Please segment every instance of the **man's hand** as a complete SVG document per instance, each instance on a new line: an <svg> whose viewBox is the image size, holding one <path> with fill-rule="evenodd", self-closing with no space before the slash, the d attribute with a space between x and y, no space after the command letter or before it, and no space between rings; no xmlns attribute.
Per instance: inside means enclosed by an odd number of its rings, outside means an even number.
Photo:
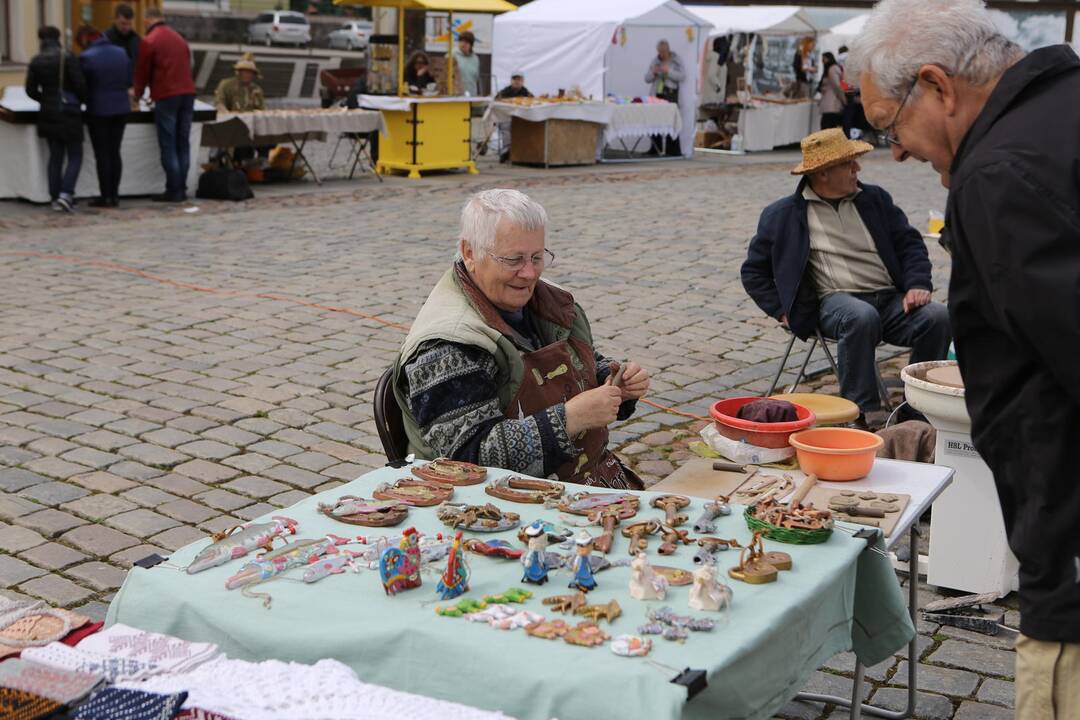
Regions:
<svg viewBox="0 0 1080 720"><path fill-rule="evenodd" d="M931 299L931 294L929 290L918 288L911 288L905 295L902 302L903 311L906 315L912 310L930 303Z"/></svg>
<svg viewBox="0 0 1080 720"><path fill-rule="evenodd" d="M789 328L788 318L787 318L786 314L780 316L780 323L783 327L788 328Z"/></svg>
<svg viewBox="0 0 1080 720"><path fill-rule="evenodd" d="M584 430L603 427L615 421L622 398L622 391L608 382L598 387L578 394L565 403L566 425L567 434L572 438Z"/></svg>
<svg viewBox="0 0 1080 720"><path fill-rule="evenodd" d="M639 399L645 395L650 385L650 380L648 372L635 362L628 361L625 366L620 385L622 393L622 401Z"/></svg>

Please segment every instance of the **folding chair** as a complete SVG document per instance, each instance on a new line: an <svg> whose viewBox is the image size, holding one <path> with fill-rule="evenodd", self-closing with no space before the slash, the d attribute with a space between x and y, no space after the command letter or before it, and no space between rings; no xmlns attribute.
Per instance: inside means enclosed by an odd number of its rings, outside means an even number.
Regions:
<svg viewBox="0 0 1080 720"><path fill-rule="evenodd" d="M815 336L810 339L810 345L796 378L787 392L793 392L805 375L806 370L815 349L820 344L826 356L834 374L839 377L838 366L824 336L823 336L819 327L815 332ZM775 394L776 388L785 369L794 344L797 338L791 331L785 328L791 337L769 389L764 397L769 397ZM875 376L881 401L885 408L891 411L893 407L888 391L881 376L879 367L875 362Z"/></svg>
<svg viewBox="0 0 1080 720"><path fill-rule="evenodd" d="M351 164L348 179L352 180L362 161L366 159L367 164L379 181L383 182L382 176L377 172L371 152L371 133L359 133L345 132L340 133L328 163L329 168L334 169L334 161L340 146L343 140L347 140L351 143L344 162L339 168Z"/></svg>
<svg viewBox="0 0 1080 720"><path fill-rule="evenodd" d="M387 465L395 468L404 466L408 448L408 439L404 429L401 412L393 391L393 370L391 366L381 375L377 383L374 395L374 417L378 434L388 461Z"/></svg>

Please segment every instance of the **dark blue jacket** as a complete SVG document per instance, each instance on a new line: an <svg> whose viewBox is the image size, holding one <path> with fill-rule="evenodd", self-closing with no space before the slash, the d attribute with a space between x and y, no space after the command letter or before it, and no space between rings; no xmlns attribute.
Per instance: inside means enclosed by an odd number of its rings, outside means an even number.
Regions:
<svg viewBox="0 0 1080 720"><path fill-rule="evenodd" d="M123 48L113 44L103 36L93 43L79 57L88 90L87 113L93 116L108 116L127 115L130 109L128 89L131 85L131 62Z"/></svg>
<svg viewBox="0 0 1080 720"><path fill-rule="evenodd" d="M761 213L757 231L749 245L748 256L741 269L741 277L745 290L762 310L777 320L786 314L791 332L805 340L817 330L818 297L807 272L810 249L807 217L808 203L802 194L807 181L804 177L794 193L771 204ZM854 199L855 207L873 239L884 265L897 289L902 292L915 288L932 290L931 267L926 246L920 233L910 226L904 213L894 204L890 195L878 186L859 183L861 191Z"/></svg>

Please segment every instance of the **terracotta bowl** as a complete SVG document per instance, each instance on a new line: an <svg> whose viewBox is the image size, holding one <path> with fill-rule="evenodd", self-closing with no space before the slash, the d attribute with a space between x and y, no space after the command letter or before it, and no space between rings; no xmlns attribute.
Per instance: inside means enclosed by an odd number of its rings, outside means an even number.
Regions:
<svg viewBox="0 0 1080 720"><path fill-rule="evenodd" d="M796 403L792 403L796 409L797 420L791 422L763 423L744 420L737 417L737 413L742 406L762 398L754 396L731 398L714 403L710 410L710 414L719 433L725 437L738 441L744 441L757 447L775 449L787 447L789 436L793 433L812 427L816 420L814 413L807 408Z"/></svg>
<svg viewBox="0 0 1080 720"><path fill-rule="evenodd" d="M823 427L792 434L789 439L791 445L795 448L800 467L805 473L816 475L819 479L829 481L853 481L864 477L870 472L878 450L883 444L883 438L873 433L852 428Z"/></svg>

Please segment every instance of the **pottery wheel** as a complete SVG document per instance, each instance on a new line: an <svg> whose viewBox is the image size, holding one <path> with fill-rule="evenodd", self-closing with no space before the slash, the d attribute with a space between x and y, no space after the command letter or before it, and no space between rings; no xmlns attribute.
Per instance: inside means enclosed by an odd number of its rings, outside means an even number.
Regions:
<svg viewBox="0 0 1080 720"><path fill-rule="evenodd" d="M962 389L965 387L964 382L957 365L948 365L928 369L924 378L929 382L947 387Z"/></svg>

